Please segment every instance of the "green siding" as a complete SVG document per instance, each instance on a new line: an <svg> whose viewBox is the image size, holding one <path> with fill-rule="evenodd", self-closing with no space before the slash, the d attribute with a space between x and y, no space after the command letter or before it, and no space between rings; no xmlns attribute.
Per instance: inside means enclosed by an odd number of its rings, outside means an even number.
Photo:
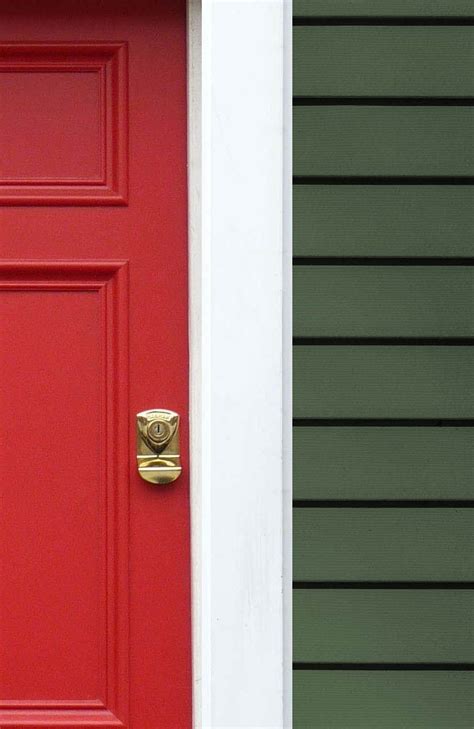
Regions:
<svg viewBox="0 0 474 729"><path fill-rule="evenodd" d="M474 605L474 593L468 590L336 590L312 591L296 589L294 593L294 661L385 663L466 662L474 660L472 625L472 612ZM470 635L466 629L467 625L472 627Z"/></svg>
<svg viewBox="0 0 474 729"><path fill-rule="evenodd" d="M294 727L298 729L466 729L474 727L473 669L473 573L474 469L474 350L465 339L473 335L474 136L474 110L466 98L474 96L473 49L474 0L294 0L294 13L300 21L294 31L294 150L294 250L297 257L294 276L294 333L297 338L294 355L294 498L294 661Z"/></svg>
<svg viewBox="0 0 474 729"><path fill-rule="evenodd" d="M312 266L294 268L294 335L299 336L429 336L435 337L469 336L474 334L474 267L429 267L413 266L407 267L375 266Z"/></svg>
<svg viewBox="0 0 474 729"><path fill-rule="evenodd" d="M474 367L474 350L470 347L417 346L403 347L377 346L327 346L323 347L297 346L294 352L294 416L300 418L474 418L474 390L472 386Z"/></svg>
<svg viewBox="0 0 474 729"><path fill-rule="evenodd" d="M324 175L365 176L409 175L420 176L465 176L474 174L474 109L469 107L371 107L353 106L294 107L294 174L298 176Z"/></svg>
<svg viewBox="0 0 474 729"><path fill-rule="evenodd" d="M474 674L445 671L428 672L418 671L362 671L296 671L294 679L294 729L472 729L474 722Z"/></svg>
<svg viewBox="0 0 474 729"><path fill-rule="evenodd" d="M474 4L472 0L377 0L377 3L372 0L293 0L293 13L295 17L306 16L318 17L370 16L400 16L404 17L417 16L448 16L474 16Z"/></svg>
<svg viewBox="0 0 474 729"><path fill-rule="evenodd" d="M294 580L303 581L469 581L474 579L474 556L471 546L474 529L474 509L412 508L295 508L294 513Z"/></svg>
<svg viewBox="0 0 474 729"><path fill-rule="evenodd" d="M461 26L451 27L378 27L374 33L374 27L348 26L335 28L327 26L321 27L306 26L294 28L294 94L305 96L317 95L328 96L467 96L474 93L474 28Z"/></svg>
<svg viewBox="0 0 474 729"><path fill-rule="evenodd" d="M471 256L473 252L474 220L474 187L406 185L358 185L352 186L296 185L293 192L294 206L294 254L300 256Z"/></svg>
<svg viewBox="0 0 474 729"><path fill-rule="evenodd" d="M474 499L474 432L472 428L430 427L368 427L295 427L294 432L294 498L299 499Z"/></svg>

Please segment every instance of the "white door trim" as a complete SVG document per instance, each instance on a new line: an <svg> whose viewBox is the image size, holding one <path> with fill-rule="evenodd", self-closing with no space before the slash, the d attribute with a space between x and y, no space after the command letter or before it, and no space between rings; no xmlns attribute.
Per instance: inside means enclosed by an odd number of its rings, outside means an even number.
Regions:
<svg viewBox="0 0 474 729"><path fill-rule="evenodd" d="M190 332L191 401L194 718L195 729L279 729L290 726L291 704L291 522L290 329L291 261L290 242L291 160L290 113L291 1L273 0L188 0L189 60Z"/></svg>

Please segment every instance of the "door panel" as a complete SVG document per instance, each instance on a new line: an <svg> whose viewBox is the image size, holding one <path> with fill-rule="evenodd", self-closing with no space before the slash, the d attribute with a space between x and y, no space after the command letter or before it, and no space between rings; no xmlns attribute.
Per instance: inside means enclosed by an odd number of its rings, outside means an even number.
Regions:
<svg viewBox="0 0 474 729"><path fill-rule="evenodd" d="M102 270L65 264L54 268L35 265L0 265L4 277L0 284L0 314L2 325L2 379L9 385L1 391L3 474L1 521L0 682L2 702L33 700L80 702L100 699L105 706L117 690L124 703L128 692L123 654L127 647L127 559L124 550L128 541L126 473L123 466L127 445L117 419L120 393L113 393L114 382L107 376L107 367L126 381L127 371L114 352L127 345L104 312L107 304L113 310L120 306L118 282L125 272L120 264L102 266ZM31 670L41 658L46 670ZM108 453L116 456L108 465Z"/></svg>
<svg viewBox="0 0 474 729"><path fill-rule="evenodd" d="M65 43L0 43L0 86L2 139L0 177L0 200L5 204L50 204L55 203L88 204L92 202L117 204L125 201L127 182L127 146L126 133L127 107L127 43L89 43L80 41Z"/></svg>
<svg viewBox="0 0 474 729"><path fill-rule="evenodd" d="M2 455L0 472L0 725L17 727L120 726L135 729L183 729L191 726L188 470L187 435L188 397L186 182L186 24L184 2L84 2L79 6L52 0L41 5L25 1L0 10L0 232L0 428ZM180 413L182 475L172 486L154 487L139 478L136 465L135 414L151 407L168 408Z"/></svg>

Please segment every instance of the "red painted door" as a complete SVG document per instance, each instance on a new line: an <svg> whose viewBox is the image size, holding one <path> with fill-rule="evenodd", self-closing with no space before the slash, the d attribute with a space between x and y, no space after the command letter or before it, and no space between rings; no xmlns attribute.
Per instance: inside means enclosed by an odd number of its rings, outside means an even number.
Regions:
<svg viewBox="0 0 474 729"><path fill-rule="evenodd" d="M186 178L186 28L184 0L84 0L80 2L17 0L0 5L0 706L0 727L128 727L132 729L178 729L191 727L188 471L187 446L188 396ZM139 477L136 465L135 414L149 408L169 408L181 414L182 476L169 486L152 486Z"/></svg>

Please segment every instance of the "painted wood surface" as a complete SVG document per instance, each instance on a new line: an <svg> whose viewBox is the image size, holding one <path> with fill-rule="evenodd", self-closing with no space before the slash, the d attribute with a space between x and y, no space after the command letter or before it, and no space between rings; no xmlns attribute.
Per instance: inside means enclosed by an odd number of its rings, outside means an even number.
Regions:
<svg viewBox="0 0 474 729"><path fill-rule="evenodd" d="M466 729L473 725L472 670L474 666L472 509L473 501L473 266L473 38L474 6L471 0L384 0L378 4L362 0L295 0L294 57L294 416L294 659L294 727L304 729Z"/></svg>
<svg viewBox="0 0 474 729"><path fill-rule="evenodd" d="M307 590L295 589L294 594L295 626L294 635L294 657L296 662L343 663L451 663L473 661L473 640L466 640L465 626L469 624L474 606L474 593L470 590L392 590L388 589L372 590Z"/></svg>
<svg viewBox="0 0 474 729"><path fill-rule="evenodd" d="M0 482L0 727L11 727L188 728L192 725L188 408L188 303L186 52L186 6L183 0L143 1L135 5L119 0L65 4L59 0L0 7L0 130L1 143L0 188L1 467ZM172 487L153 488L139 477L136 464L136 412L155 407L172 409L180 413L182 476Z"/></svg>
<svg viewBox="0 0 474 729"><path fill-rule="evenodd" d="M411 500L474 499L474 433L471 428L441 427L335 427L297 427L293 428L295 474L294 479L294 499L360 500L367 499Z"/></svg>
<svg viewBox="0 0 474 729"><path fill-rule="evenodd" d="M474 335L474 267L370 266L305 266L294 268L294 337L324 336L377 337L466 337Z"/></svg>
<svg viewBox="0 0 474 729"><path fill-rule="evenodd" d="M375 3L370 0L294 0L293 7L293 13L296 18L302 16L314 18L321 17L344 18L345 16L354 17L395 17L408 18L412 16L429 18L433 16L444 16L450 18L451 16L470 17L474 13L472 0L385 0Z"/></svg>
<svg viewBox="0 0 474 729"><path fill-rule="evenodd" d="M474 710L474 674L447 670L441 671L323 671L296 671L294 682L294 729L313 729L318 726L327 729L397 729L408 727L422 729L471 729ZM455 721L452 713L455 706Z"/></svg>
<svg viewBox="0 0 474 729"><path fill-rule="evenodd" d="M376 27L351 25L336 28L329 26L303 26L294 28L294 92L295 96L360 97L460 97L472 95L474 89L474 28L470 26L426 26L404 27L396 26Z"/></svg>
<svg viewBox="0 0 474 729"><path fill-rule="evenodd" d="M474 557L471 547L474 524L474 509L450 509L415 507L409 508L294 508L294 580L299 581L439 581L474 581ZM471 640L466 636L467 644Z"/></svg>
<svg viewBox="0 0 474 729"><path fill-rule="evenodd" d="M194 460L193 477L194 623L196 728L291 726L283 714L291 705L291 693L288 689L288 581L292 567L288 565L291 510L288 503L290 475L282 472L282 459L288 464L290 413L286 370L291 347L285 332L282 344L282 303L288 313L289 243L288 215L289 130L282 128L289 104L282 71L289 59L286 34L292 31L288 4L280 0L269 2L190 2L191 21L197 25L191 49L191 178L192 214L190 219L192 288L191 332L193 405L192 430ZM244 453L253 478L243 479L242 457ZM260 444L258 449L248 450L249 440ZM246 402L253 403L250 418Z"/></svg>
<svg viewBox="0 0 474 729"><path fill-rule="evenodd" d="M474 390L472 386L472 374L474 370L474 350L468 346L373 346L332 345L323 347L295 346L294 357L295 388L294 397L294 414L296 418L474 418Z"/></svg>
<svg viewBox="0 0 474 729"><path fill-rule="evenodd" d="M472 186L412 185L295 185L293 191L294 221L294 256L309 256L362 257L366 256L413 257L464 257L472 255L472 241L474 226L474 191Z"/></svg>
<svg viewBox="0 0 474 729"><path fill-rule="evenodd" d="M351 106L296 106L294 112L294 175L302 176L469 176L474 174L474 154L472 142L474 119L474 109L469 107L442 107L382 106L368 107L355 104Z"/></svg>

